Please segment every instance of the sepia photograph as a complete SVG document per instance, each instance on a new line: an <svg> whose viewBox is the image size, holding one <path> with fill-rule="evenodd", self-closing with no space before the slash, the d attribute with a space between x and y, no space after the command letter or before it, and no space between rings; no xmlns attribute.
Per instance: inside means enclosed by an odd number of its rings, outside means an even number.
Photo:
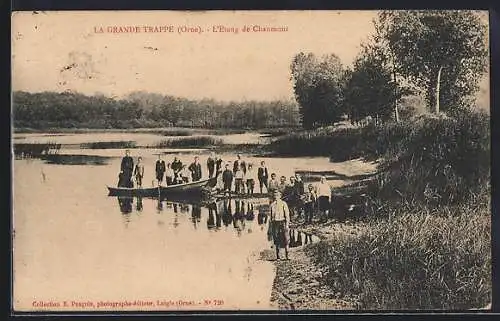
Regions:
<svg viewBox="0 0 500 321"><path fill-rule="evenodd" d="M490 311L492 307L489 11L461 10L166 11L14 11L11 16L12 112L12 308L13 312L287 311Z"/></svg>

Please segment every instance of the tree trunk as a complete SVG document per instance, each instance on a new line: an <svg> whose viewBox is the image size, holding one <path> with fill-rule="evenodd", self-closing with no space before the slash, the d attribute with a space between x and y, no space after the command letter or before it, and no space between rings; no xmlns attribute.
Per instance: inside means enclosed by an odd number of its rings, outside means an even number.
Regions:
<svg viewBox="0 0 500 321"><path fill-rule="evenodd" d="M394 111L395 121L398 122L399 122L399 115L398 106L397 89L397 82L396 73L394 69L393 70L393 79L396 86L394 86L394 92L395 96L394 105Z"/></svg>
<svg viewBox="0 0 500 321"><path fill-rule="evenodd" d="M440 81L442 69L443 67L441 66L438 71L437 78L436 88L435 93L435 106L434 111L437 115L439 113L440 109Z"/></svg>

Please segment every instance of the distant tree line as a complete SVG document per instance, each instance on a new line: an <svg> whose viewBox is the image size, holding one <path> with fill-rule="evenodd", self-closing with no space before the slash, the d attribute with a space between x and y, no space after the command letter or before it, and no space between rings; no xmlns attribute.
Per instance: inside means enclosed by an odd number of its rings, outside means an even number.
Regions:
<svg viewBox="0 0 500 321"><path fill-rule="evenodd" d="M144 92L134 92L122 99L116 99L100 95L90 96L72 92L51 92L31 93L19 91L13 93L13 115L15 127L42 128L117 128L168 127L172 126L187 127L220 128L247 128L251 129L279 127L299 127L298 105L293 101L262 101L222 102L210 99L195 100Z"/></svg>
<svg viewBox="0 0 500 321"><path fill-rule="evenodd" d="M470 11L450 11L427 10L423 11L382 11L374 21L375 33L367 42L361 45L361 50L355 60L352 68L343 67L339 58L333 53L319 57L311 53L298 53L293 59L291 65L291 77L303 127L313 128L334 123L347 116L353 123L370 116L378 121L399 120L401 114L407 114L408 110L401 110L402 104L406 98L412 95L422 97L429 112L436 113L444 112L450 115L471 107L479 88L478 83L486 70L488 53L487 48L487 27L478 14Z"/></svg>

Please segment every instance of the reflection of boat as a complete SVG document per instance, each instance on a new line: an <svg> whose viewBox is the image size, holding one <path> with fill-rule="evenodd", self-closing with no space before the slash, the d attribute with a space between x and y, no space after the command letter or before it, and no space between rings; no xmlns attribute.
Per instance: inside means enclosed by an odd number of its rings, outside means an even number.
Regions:
<svg viewBox="0 0 500 321"><path fill-rule="evenodd" d="M107 186L109 192L108 196L152 196L152 197L160 195L162 197L169 195L176 194L197 194L201 195L203 191L207 188L213 187L216 182L216 177L207 179L193 182L186 183L167 186L163 186L147 188L136 188L114 187Z"/></svg>

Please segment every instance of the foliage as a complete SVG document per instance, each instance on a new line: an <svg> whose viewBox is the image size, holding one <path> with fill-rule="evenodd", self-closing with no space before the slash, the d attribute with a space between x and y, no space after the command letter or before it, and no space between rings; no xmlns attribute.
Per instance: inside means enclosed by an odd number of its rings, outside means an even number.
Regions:
<svg viewBox="0 0 500 321"><path fill-rule="evenodd" d="M395 107L399 100L404 96L408 95L412 92L408 87L398 83L395 71L390 62L390 58L379 43L375 42L362 45L362 50L354 62L354 70L348 71L344 91L345 101L344 99L345 108L349 113L351 121L357 122L369 116L378 120L388 121L395 113Z"/></svg>
<svg viewBox="0 0 500 321"><path fill-rule="evenodd" d="M471 97L478 89L478 83L481 77L486 70L487 60L487 28L478 15L471 11L450 11L426 10L424 11L384 11L380 13L376 22L377 37L390 53L396 71L424 92L429 109L433 108L436 102L436 89L439 70L442 70L441 76L439 101L443 111L467 105L472 102Z"/></svg>
<svg viewBox="0 0 500 321"><path fill-rule="evenodd" d="M339 58L333 54L325 55L321 57L316 57L313 53L306 54L301 52L294 57L291 64L291 72L296 99L299 104L299 110L303 127L306 128L313 128L322 125L331 124L340 120L344 113L342 101L343 101L343 86L345 73Z"/></svg>
<svg viewBox="0 0 500 321"><path fill-rule="evenodd" d="M388 149L381 165L381 171L376 197L380 200L396 202L422 203L432 206L464 202L484 193L485 188L488 188L490 177L490 138L489 117L483 112L465 112L455 117L438 117L420 116L410 123L405 124L406 129L404 135L394 135L395 131L389 132L388 140L393 141L396 148Z"/></svg>
<svg viewBox="0 0 500 321"><path fill-rule="evenodd" d="M117 129L149 127L169 127L174 126L216 128L241 128L298 127L298 108L295 103L286 101L268 101L220 102L213 100L190 100L182 98L142 92L134 92L125 99L116 99L103 96L87 96L82 94L69 92L60 93L50 92L35 93L19 92L13 92L13 105L14 127L28 127L37 129L60 128L82 128Z"/></svg>

